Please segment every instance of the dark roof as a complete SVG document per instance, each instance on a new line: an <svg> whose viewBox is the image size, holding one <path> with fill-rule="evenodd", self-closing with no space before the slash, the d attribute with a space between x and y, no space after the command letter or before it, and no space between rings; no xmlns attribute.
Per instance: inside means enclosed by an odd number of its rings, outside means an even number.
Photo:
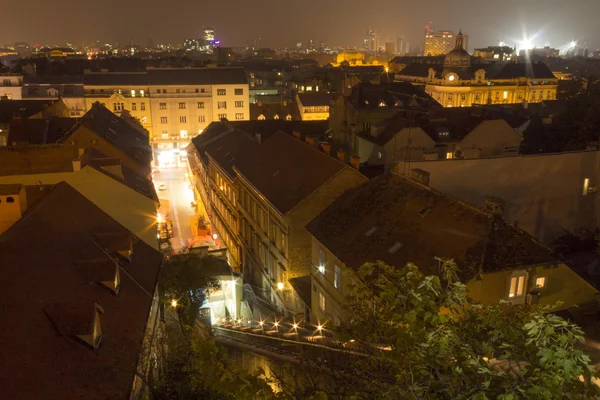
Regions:
<svg viewBox="0 0 600 400"><path fill-rule="evenodd" d="M323 92L310 92L308 93L299 93L298 96L300 103L304 106L327 106L331 104L333 100L331 95L327 93Z"/></svg>
<svg viewBox="0 0 600 400"><path fill-rule="evenodd" d="M223 84L247 84L246 76L243 68L169 68L167 69L148 69L147 73L150 85L200 85Z"/></svg>
<svg viewBox="0 0 600 400"><path fill-rule="evenodd" d="M277 103L264 103L260 105L258 104L250 104L250 120L258 120L259 116L263 115L266 120L274 120L276 115L280 119L284 120L289 114L293 120L300 120L299 111L296 102L288 102L285 106L280 102Z"/></svg>
<svg viewBox="0 0 600 400"><path fill-rule="evenodd" d="M58 398L63 396L91 399L128 398L136 371L154 291L162 258L161 254L133 236L133 254L130 261L116 255L103 234L132 235L127 230L66 183L62 182L41 199L26 215L0 236L0 262L4 286L0 304L0 317L3 321L3 328L0 333L0 347L3 382L0 392L4 398ZM105 311L99 316L104 338L96 352L77 339L76 335L91 333L91 320L96 303ZM121 288L116 296L98 282L114 278L115 265L104 251L119 260Z"/></svg>
<svg viewBox="0 0 600 400"><path fill-rule="evenodd" d="M483 107L496 110L503 115L520 117L531 117L535 116L540 117L552 117L566 111L568 103L566 99L562 99L560 100L545 100L535 103L527 103L525 108L524 103L488 105L482 106Z"/></svg>
<svg viewBox="0 0 600 400"><path fill-rule="evenodd" d="M6 195L19 194L20 191L22 186L21 184L0 184L0 195Z"/></svg>
<svg viewBox="0 0 600 400"><path fill-rule="evenodd" d="M105 85L115 85L138 86L148 86L148 77L146 72L89 72L84 74L84 85L96 85L100 86Z"/></svg>
<svg viewBox="0 0 600 400"><path fill-rule="evenodd" d="M473 278L479 271L488 272L555 261L551 251L524 232L513 227L497 216L482 211L451 197L396 175L392 174L376 178L363 185L348 191L339 198L307 225L307 229L327 248L348 267L357 269L364 263L380 260L399 268L411 261L427 274L439 273L438 264L433 257L454 258L462 269L464 279Z"/></svg>
<svg viewBox="0 0 600 400"><path fill-rule="evenodd" d="M149 138L141 131L137 129L127 121L114 114L101 104L96 102L88 112L84 115L80 121L81 124L110 143L133 159L137 163L145 167L149 170L152 159L152 149L149 143Z"/></svg>
<svg viewBox="0 0 600 400"><path fill-rule="evenodd" d="M52 106L57 100L0 100L0 123L8 123L14 118L28 118Z"/></svg>
<svg viewBox="0 0 600 400"><path fill-rule="evenodd" d="M79 75L75 76L33 76L25 75L23 78L23 85L83 85L84 81L83 76Z"/></svg>
<svg viewBox="0 0 600 400"><path fill-rule="evenodd" d="M48 146L40 147L37 146L33 147L26 147L18 149L6 148L4 149L0 148L0 176L13 175L39 174L48 173L69 172L73 172L73 161L77 156L77 149L72 146Z"/></svg>
<svg viewBox="0 0 600 400"><path fill-rule="evenodd" d="M258 129L242 130L242 126L234 126L232 130L223 130L219 133L212 134L209 141L200 140L204 133L192 141L199 154L206 153L232 177L236 176L236 169L276 208L284 215L344 168L350 168L336 159L304 143L281 130L260 129L261 122L266 126L286 121L250 121ZM256 133L261 133L261 144L256 139Z"/></svg>
<svg viewBox="0 0 600 400"><path fill-rule="evenodd" d="M428 108L433 105L440 105L424 92L424 88L415 86L408 82L383 82L379 84L367 83L360 83L352 88L350 99L351 104L357 109L379 109L387 110L401 108Z"/></svg>
<svg viewBox="0 0 600 400"><path fill-rule="evenodd" d="M77 120L73 118L54 118L50 119L13 119L10 124L9 128L8 143L11 146L13 143L24 142L31 144L48 144L57 142L61 138L72 128L76 125Z"/></svg>
<svg viewBox="0 0 600 400"><path fill-rule="evenodd" d="M414 115L408 115L409 113L399 111L399 112L387 120L379 122L373 123L369 129L361 131L357 135L361 138L377 145L382 146L389 142L398 132L405 128L414 127L418 127L417 121L418 117ZM373 136L373 132L378 133Z"/></svg>
<svg viewBox="0 0 600 400"><path fill-rule="evenodd" d="M556 79L546 64L542 63L518 63L506 62L504 63L494 63L490 64L480 63L475 63L467 68L453 68L445 69L442 64L412 63L408 65L398 73L400 75L418 77L428 77L430 68L436 70L436 77L443 78L444 71L448 70L456 73L462 79L473 79L477 70L484 69L486 79L513 79L520 78L543 79Z"/></svg>

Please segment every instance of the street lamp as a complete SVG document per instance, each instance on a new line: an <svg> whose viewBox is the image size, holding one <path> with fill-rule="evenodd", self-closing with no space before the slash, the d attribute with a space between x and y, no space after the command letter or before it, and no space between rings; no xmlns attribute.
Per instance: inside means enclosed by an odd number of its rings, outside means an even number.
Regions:
<svg viewBox="0 0 600 400"><path fill-rule="evenodd" d="M283 290L284 286L285 285L281 282L278 282L277 285L278 290L281 290L279 291Z"/></svg>
<svg viewBox="0 0 600 400"><path fill-rule="evenodd" d="M174 300L171 300L171 306L174 308L176 308L178 304L178 301L176 299L172 299Z"/></svg>
<svg viewBox="0 0 600 400"><path fill-rule="evenodd" d="M218 237L217 233L213 233L212 236L213 240L216 240Z"/></svg>

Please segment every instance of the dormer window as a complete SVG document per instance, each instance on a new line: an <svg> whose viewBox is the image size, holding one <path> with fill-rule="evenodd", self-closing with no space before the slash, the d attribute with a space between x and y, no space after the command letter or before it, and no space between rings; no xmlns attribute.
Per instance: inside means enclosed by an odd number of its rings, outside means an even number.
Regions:
<svg viewBox="0 0 600 400"><path fill-rule="evenodd" d="M120 289L120 268L119 264L115 261L115 270L113 278L111 280L101 281L100 283L116 295L117 294L119 293Z"/></svg>
<svg viewBox="0 0 600 400"><path fill-rule="evenodd" d="M89 334L85 334L77 335L77 337L89 345L95 350L97 350L102 340L102 332L100 314L104 314L104 310L95 302L93 310L93 316Z"/></svg>
<svg viewBox="0 0 600 400"><path fill-rule="evenodd" d="M383 101L382 100L379 104L379 107L387 107L387 104Z"/></svg>

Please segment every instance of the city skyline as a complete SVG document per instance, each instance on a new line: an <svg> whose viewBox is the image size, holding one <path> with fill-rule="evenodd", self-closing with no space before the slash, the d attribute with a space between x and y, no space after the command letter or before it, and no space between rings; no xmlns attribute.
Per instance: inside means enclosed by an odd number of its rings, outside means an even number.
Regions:
<svg viewBox="0 0 600 400"><path fill-rule="evenodd" d="M137 43L145 45L150 37L154 43L182 43L184 39L200 35L202 24L215 26L216 35L224 46L244 46L259 38L267 47L292 47L297 41L326 40L330 46L358 47L368 29L375 29L380 43L395 42L397 36L402 36L414 51L422 47L424 27L430 20L437 29L462 30L471 36L470 48L497 44L501 41L512 46L522 47L526 45L542 47L547 43L556 48L564 48L572 42L587 43L590 49L600 48L600 28L593 21L600 8L599 1L581 0L574 5L558 0L531 0L524 2L510 0L495 8L472 0L464 0L450 3L434 0L427 3L406 5L383 0L375 12L361 9L357 0L354 8L346 2L341 13L335 3L318 3L312 0L301 5L283 5L265 0L252 3L227 0L218 7L207 8L207 3L188 3L178 0L166 4L150 1L146 4L134 1L119 2L108 0L100 7L95 3L83 3L65 0L61 13L54 10L52 5L38 0L31 0L31 7L26 14L17 0L7 0L5 18L0 34L4 43L23 41L31 43L70 43L77 45L98 41L102 43L128 43L131 38ZM185 13L168 13L175 9L187 10ZM339 20L331 21L331 15L339 16ZM313 13L317 6L320 10L319 14ZM475 20L467 15L479 15ZM234 10L223 14L222 9Z"/></svg>

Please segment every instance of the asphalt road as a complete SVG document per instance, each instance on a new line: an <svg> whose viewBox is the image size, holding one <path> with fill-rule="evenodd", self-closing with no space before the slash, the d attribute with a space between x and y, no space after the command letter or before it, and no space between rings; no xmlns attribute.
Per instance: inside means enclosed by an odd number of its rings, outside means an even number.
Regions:
<svg viewBox="0 0 600 400"><path fill-rule="evenodd" d="M171 208L171 218L173 230L173 236L171 240L173 247L176 251L188 246L188 239L192 237L192 233L190 223L190 217L195 215L194 209L191 205L193 198L193 193L189 187L189 183L185 175L185 168L165 168L154 174L154 182L156 186L159 199L164 199L169 200ZM165 190L158 190L160 184L165 184Z"/></svg>

